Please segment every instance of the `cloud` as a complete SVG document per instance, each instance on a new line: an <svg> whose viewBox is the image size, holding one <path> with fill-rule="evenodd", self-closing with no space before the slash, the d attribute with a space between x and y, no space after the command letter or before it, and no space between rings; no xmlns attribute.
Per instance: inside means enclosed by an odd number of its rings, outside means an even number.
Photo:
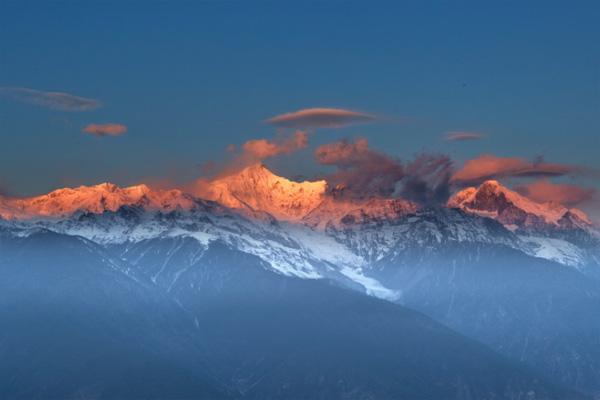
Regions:
<svg viewBox="0 0 600 400"><path fill-rule="evenodd" d="M316 161L323 165L337 166L337 171L325 178L335 190L337 194L341 193L348 196L358 198L366 198L375 196L388 197L398 196L425 205L436 205L445 203L450 194L450 181L453 171L453 161L445 155L431 154L421 154L412 161L405 164L396 158L370 148L367 139L360 138L353 142L345 140L320 146L315 151Z"/></svg>
<svg viewBox="0 0 600 400"><path fill-rule="evenodd" d="M451 131L453 132L448 132L444 134L444 140L449 141L467 141L478 140L482 139L486 136L480 133L461 131Z"/></svg>
<svg viewBox="0 0 600 400"><path fill-rule="evenodd" d="M315 151L315 158L320 164L333 166L337 167L337 171L326 178L332 187L343 188L344 193L352 197L391 196L396 188L396 183L404 177L404 169L399 160L377 151L369 148L367 139L357 139L354 143L346 140L320 146Z"/></svg>
<svg viewBox="0 0 600 400"><path fill-rule="evenodd" d="M76 96L68 93L39 91L34 89L18 87L0 87L0 95L6 96L14 100L36 105L52 109L64 111L89 111L99 108L102 104L97 100Z"/></svg>
<svg viewBox="0 0 600 400"><path fill-rule="evenodd" d="M292 134L288 132L277 136L273 139L267 139L263 138L248 140L240 146L232 144L228 145L225 149L227 156L222 158L217 162L210 162L210 168L201 168L201 174L205 177L197 181L201 183L205 181L206 175L210 175L212 179L233 174L251 165L262 161L266 159L282 155L288 155L305 148L308 146L308 133L298 130Z"/></svg>
<svg viewBox="0 0 600 400"><path fill-rule="evenodd" d="M405 176L401 183L399 193L400 197L417 202L423 205L434 205L445 204L450 195L451 191L450 182L453 170L453 162L448 156L439 154L421 154L405 166Z"/></svg>
<svg viewBox="0 0 600 400"><path fill-rule="evenodd" d="M283 154L290 154L296 151L307 147L308 143L308 138L306 133L302 131L297 131L290 137L274 141L270 141L266 139L261 139L249 140L242 145L243 154L255 159L260 160Z"/></svg>
<svg viewBox="0 0 600 400"><path fill-rule="evenodd" d="M582 172L582 168L563 164L547 163L540 159L533 162L520 158L502 157L497 157L493 155L485 154L474 159L467 161L461 169L454 173L451 180L456 183L476 184L487 179L507 177L541 177L560 176Z"/></svg>
<svg viewBox="0 0 600 400"><path fill-rule="evenodd" d="M90 124L83 128L83 132L91 134L97 136L118 136L122 135L127 131L127 127L125 125L113 123L109 123L105 124Z"/></svg>
<svg viewBox="0 0 600 400"><path fill-rule="evenodd" d="M354 124L371 122L376 119L374 115L361 112L343 109L327 108L309 108L276 116L266 120L267 123L281 128L304 129L327 128L339 128Z"/></svg>
<svg viewBox="0 0 600 400"><path fill-rule="evenodd" d="M361 163L368 162L370 158L377 157L378 153L369 148L368 139L360 138L353 143L345 140L320 146L315 150L315 155L319 163L326 165L335 165L341 168L349 168Z"/></svg>
<svg viewBox="0 0 600 400"><path fill-rule="evenodd" d="M571 184L554 184L546 179L542 179L531 183L522 185L515 187L515 190L527 197L535 201L542 203L550 201L556 202L571 207L576 206L593 198L596 192L593 188L584 188L580 186Z"/></svg>

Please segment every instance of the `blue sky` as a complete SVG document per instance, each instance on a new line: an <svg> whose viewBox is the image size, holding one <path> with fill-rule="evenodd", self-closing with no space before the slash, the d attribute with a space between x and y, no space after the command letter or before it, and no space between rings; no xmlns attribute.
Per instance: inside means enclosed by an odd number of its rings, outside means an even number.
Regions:
<svg viewBox="0 0 600 400"><path fill-rule="evenodd" d="M0 97L0 186L14 195L30 195L61 186L109 181L121 184L164 178L184 181L198 175L201 163L226 157L225 147L252 139L274 137L276 130L262 121L277 114L313 107L335 107L374 113L380 117L376 123L337 129L320 129L310 137L310 147L289 156L270 159L267 163L282 174L312 176L324 170L311 155L315 146L345 138L366 137L371 147L406 160L423 151L448 153L458 164L482 154L532 159L541 156L548 162L574 164L600 170L600 2L565 2L270 2L38 1L4 1L0 3L0 87L63 92L100 101L102 106L93 110L72 112L41 107L6 96ZM81 132L90 123L127 125L126 135L97 137ZM440 136L449 130L485 133L485 140L446 143ZM577 177L576 183L599 188L597 177Z"/></svg>

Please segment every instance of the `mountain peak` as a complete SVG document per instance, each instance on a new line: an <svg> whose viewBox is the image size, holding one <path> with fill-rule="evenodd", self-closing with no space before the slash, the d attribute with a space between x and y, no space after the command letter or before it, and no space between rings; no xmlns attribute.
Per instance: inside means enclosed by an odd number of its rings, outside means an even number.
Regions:
<svg viewBox="0 0 600 400"><path fill-rule="evenodd" d="M485 188L489 189L498 190L507 189L502 185L501 185L499 181L495 180L485 180L480 186L480 188Z"/></svg>
<svg viewBox="0 0 600 400"><path fill-rule="evenodd" d="M563 217L572 215L582 222L587 224L588 218L582 211L575 209L570 209L556 202L538 203L504 186L500 182L493 180L487 180L478 187L469 187L458 192L449 199L447 205L452 208L460 208L467 212L496 219L509 228L528 227L546 225L559 226Z"/></svg>
<svg viewBox="0 0 600 400"><path fill-rule="evenodd" d="M108 182L104 182L90 187L82 186L77 189L84 189L88 188L100 190L104 190L110 192L116 192L121 190L126 191L137 191L141 192L146 193L150 192L151 190L146 184L142 184L134 185L122 188L117 185L113 183Z"/></svg>
<svg viewBox="0 0 600 400"><path fill-rule="evenodd" d="M265 164L261 162L257 162L250 165L244 168L242 171L246 171L249 173L253 173L266 174L275 176L275 174L271 171L268 168Z"/></svg>
<svg viewBox="0 0 600 400"><path fill-rule="evenodd" d="M255 163L238 172L209 182L203 196L206 199L216 201L227 207L239 209L247 208L256 211L263 211L268 213L280 220L293 221L299 220L320 204L327 189L327 184L325 180L296 182L272 173L263 163Z"/></svg>
<svg viewBox="0 0 600 400"><path fill-rule="evenodd" d="M91 186L92 189L104 190L108 191L113 192L119 189L119 188L120 187L115 184L108 182L104 182L99 184ZM81 185L80 189L85 189L86 187Z"/></svg>
<svg viewBox="0 0 600 400"><path fill-rule="evenodd" d="M294 183L300 183L298 182L294 182L284 177L279 176L272 172L265 164L261 163L256 163L248 166L243 169L237 173L228 176L222 179L227 179L231 180L238 179L249 179L257 181L261 180L276 181L288 181Z"/></svg>
<svg viewBox="0 0 600 400"><path fill-rule="evenodd" d="M57 189L47 194L26 198L0 198L0 218L9 219L50 218L67 216L80 211L96 213L101 213L105 211L115 211L123 206L140 205L147 209L158 210L171 210L177 208L191 208L193 204L193 199L178 190L152 190L146 184L141 184L122 188L112 183L106 182L91 186L81 186L74 188L65 188Z"/></svg>

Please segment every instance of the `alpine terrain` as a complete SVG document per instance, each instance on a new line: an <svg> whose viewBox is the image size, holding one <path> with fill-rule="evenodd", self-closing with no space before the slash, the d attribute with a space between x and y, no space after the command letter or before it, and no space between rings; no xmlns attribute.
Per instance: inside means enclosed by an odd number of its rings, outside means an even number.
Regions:
<svg viewBox="0 0 600 400"><path fill-rule="evenodd" d="M460 399L580 399L600 394L600 234L582 211L551 203L537 203L492 180L456 192L445 205L432 206L397 197L352 197L322 181L295 182L274 174L259 162L228 176L208 181L199 193L192 194L177 190L156 190L144 185L121 188L110 183L58 190L32 198L0 197L0 312L3 324L0 334L1 377L1 398L237 398Z"/></svg>

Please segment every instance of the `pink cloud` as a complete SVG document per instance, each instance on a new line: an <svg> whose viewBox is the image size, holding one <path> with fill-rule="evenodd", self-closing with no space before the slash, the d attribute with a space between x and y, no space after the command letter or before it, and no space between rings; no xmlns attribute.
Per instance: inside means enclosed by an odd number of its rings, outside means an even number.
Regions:
<svg viewBox="0 0 600 400"><path fill-rule="evenodd" d="M447 132L444 136L444 140L449 141L466 141L479 140L485 137L483 134L474 132L458 131L454 131L452 132Z"/></svg>
<svg viewBox="0 0 600 400"><path fill-rule="evenodd" d="M330 128L339 128L353 124L370 122L376 119L374 115L361 112L343 109L329 108L309 108L276 116L266 120L266 122L277 127L299 129Z"/></svg>
<svg viewBox="0 0 600 400"><path fill-rule="evenodd" d="M212 175L211 179L225 176L236 173L250 165L260 162L266 159L282 155L288 155L305 148L308 146L308 133L298 130L292 134L287 133L276 136L273 140L264 138L248 140L240 146L232 144L228 145L225 150L229 153L227 157L223 157L218 163L211 163L211 169L203 168L201 171L203 175Z"/></svg>
<svg viewBox="0 0 600 400"><path fill-rule="evenodd" d="M296 131L293 136L280 140L272 141L265 139L260 139L250 140L244 143L242 146L243 153L253 158L261 160L283 154L290 154L296 151L307 147L308 143L307 133L301 131Z"/></svg>
<svg viewBox="0 0 600 400"><path fill-rule="evenodd" d="M518 186L515 188L518 192L540 203L552 201L571 207L578 205L588 200L592 199L595 194L595 190L571 184L556 184L552 183L546 179L542 179L531 183Z"/></svg>
<svg viewBox="0 0 600 400"><path fill-rule="evenodd" d="M467 161L462 168L455 172L452 177L452 181L458 183L476 183L488 179L494 178L527 176L531 177L540 176L558 176L581 172L582 168L568 165L542 162L544 161L531 162L521 158L499 157L489 154L485 154L473 159Z"/></svg>
<svg viewBox="0 0 600 400"><path fill-rule="evenodd" d="M83 130L83 132L91 134L97 136L118 136L122 135L127 131L127 127L125 125L113 123L107 123L105 124L90 124L86 126Z"/></svg>

